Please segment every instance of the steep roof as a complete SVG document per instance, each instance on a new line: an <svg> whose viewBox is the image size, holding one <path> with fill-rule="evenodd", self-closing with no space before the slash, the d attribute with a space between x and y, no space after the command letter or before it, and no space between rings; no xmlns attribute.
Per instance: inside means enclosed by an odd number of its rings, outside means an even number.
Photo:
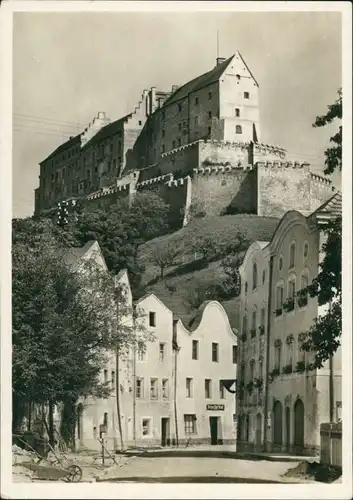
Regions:
<svg viewBox="0 0 353 500"><path fill-rule="evenodd" d="M194 92L218 80L221 76L233 58L235 56L233 55L211 70L204 74L193 79L177 89L169 98L167 98L163 106L167 106L187 97L190 93Z"/></svg>
<svg viewBox="0 0 353 500"><path fill-rule="evenodd" d="M72 263L76 261L81 259L96 242L96 240L92 240L87 242L84 246L80 247L73 247L68 250L66 259L68 263Z"/></svg>
<svg viewBox="0 0 353 500"><path fill-rule="evenodd" d="M67 141L59 146L46 158L39 163L42 163L63 152L67 149L70 148L76 144L80 143L80 138L82 134L81 133L71 138Z"/></svg>
<svg viewBox="0 0 353 500"><path fill-rule="evenodd" d="M327 214L335 217L339 217L342 213L342 193L338 190L331 198L322 204L319 208L315 210L314 214Z"/></svg>

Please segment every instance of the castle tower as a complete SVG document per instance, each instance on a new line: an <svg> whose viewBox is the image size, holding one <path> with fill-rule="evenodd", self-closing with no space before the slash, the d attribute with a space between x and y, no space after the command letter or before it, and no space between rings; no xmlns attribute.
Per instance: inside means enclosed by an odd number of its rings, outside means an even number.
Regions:
<svg viewBox="0 0 353 500"><path fill-rule="evenodd" d="M260 142L260 124L259 101L259 85L239 52L236 52L227 65L219 80L219 113L220 123L223 130L222 137L223 141L238 142ZM217 65L223 63L217 58Z"/></svg>

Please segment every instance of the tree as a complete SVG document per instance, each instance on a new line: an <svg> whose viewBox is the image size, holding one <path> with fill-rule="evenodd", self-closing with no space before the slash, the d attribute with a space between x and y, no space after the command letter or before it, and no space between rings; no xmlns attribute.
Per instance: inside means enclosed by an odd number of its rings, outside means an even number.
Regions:
<svg viewBox="0 0 353 500"><path fill-rule="evenodd" d="M73 407L79 398L90 395L106 397L110 389L99 381L100 371L109 354L117 348L123 353L137 341L131 327L123 319L132 311L121 293L117 304L116 289L111 274L101 267L94 259L83 260L62 241L63 231L48 220L35 220L13 221L13 245L12 250L13 270L12 283L13 397L14 425L22 418L24 407L30 403L44 404L51 408L58 403ZM53 428L49 437L53 440Z"/></svg>
<svg viewBox="0 0 353 500"><path fill-rule="evenodd" d="M338 217L327 225L324 229L325 241L322 246L324 257L320 265L318 275L307 289L311 297L317 297L319 306L327 305L327 311L322 315L316 318L312 326L306 333L306 340L303 345L303 349L313 352L315 356L313 367L322 367L324 362L330 358L337 350L340 345L340 341L342 326L342 306L341 274L342 262L341 254L342 248L342 218ZM336 146L326 149L325 154L326 174L333 174L337 169L342 170L342 127L339 125L339 131L330 139ZM342 119L342 93L340 88L338 92L338 98L333 105L328 106L328 111L325 115L317 117L313 127L321 127L327 125L335 119Z"/></svg>
<svg viewBox="0 0 353 500"><path fill-rule="evenodd" d="M329 139L334 145L333 147L329 148L325 151L325 163L326 167L324 173L329 175L334 173L337 169L341 170L342 166L342 126L340 126L336 134ZM334 104L328 106L328 112L324 115L317 117L313 125L315 127L322 127L333 122L336 119L342 119L342 90L338 89L338 97L334 103Z"/></svg>
<svg viewBox="0 0 353 500"><path fill-rule="evenodd" d="M170 267L177 265L178 259L183 253L182 247L177 243L170 241L161 240L159 241L153 241L149 243L148 250L148 255L144 256L151 263L159 268L160 272L160 278L163 279L165 270Z"/></svg>

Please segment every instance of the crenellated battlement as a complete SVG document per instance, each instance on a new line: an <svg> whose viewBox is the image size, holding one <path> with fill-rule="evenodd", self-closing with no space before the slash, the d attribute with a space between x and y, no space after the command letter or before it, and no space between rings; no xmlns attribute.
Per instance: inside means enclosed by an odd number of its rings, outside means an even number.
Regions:
<svg viewBox="0 0 353 500"><path fill-rule="evenodd" d="M182 186L184 186L184 184L191 180L190 176L186 176L185 178L173 179L172 179L165 184L170 188Z"/></svg>
<svg viewBox="0 0 353 500"><path fill-rule="evenodd" d="M252 143L253 145L254 151L254 155L262 155L264 156L270 154L276 156L277 156L282 159L286 158L287 152L284 148L281 148L277 146L270 145L263 143Z"/></svg>
<svg viewBox="0 0 353 500"><path fill-rule="evenodd" d="M164 158L172 155L190 148L190 147L194 147L200 143L201 142L203 141L199 140L181 146L168 151L162 154L161 153L161 158Z"/></svg>
<svg viewBox="0 0 353 500"><path fill-rule="evenodd" d="M289 161L285 162L276 161L272 161L274 162L256 162L255 165L256 167L277 168L285 168L302 169L309 170L310 166L310 164L305 162Z"/></svg>
<svg viewBox="0 0 353 500"><path fill-rule="evenodd" d="M325 177L311 172L310 174L311 178L311 180L317 183L331 187L332 183L333 182L329 179Z"/></svg>
<svg viewBox="0 0 353 500"><path fill-rule="evenodd" d="M168 182L173 181L174 177L172 173L168 173L168 174L163 175L143 181L140 182L136 184L136 189L138 190L152 185L164 183L166 184Z"/></svg>
<svg viewBox="0 0 353 500"><path fill-rule="evenodd" d="M117 185L105 187L95 192L91 193L86 197L87 201L93 200L96 199L116 193L120 193L122 192L127 194L129 191L130 187L130 183L122 185Z"/></svg>
<svg viewBox="0 0 353 500"><path fill-rule="evenodd" d="M253 169L253 166L248 164L246 165L240 164L236 165L216 165L194 168L192 173L204 175L233 173L243 171L249 171Z"/></svg>

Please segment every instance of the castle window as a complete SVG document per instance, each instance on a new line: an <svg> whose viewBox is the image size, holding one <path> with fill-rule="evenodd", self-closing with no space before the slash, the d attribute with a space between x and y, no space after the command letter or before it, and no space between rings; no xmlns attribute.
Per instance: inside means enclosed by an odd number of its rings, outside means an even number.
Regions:
<svg viewBox="0 0 353 500"><path fill-rule="evenodd" d="M191 378L186 378L186 397L188 398L192 398L193 396L193 379Z"/></svg>
<svg viewBox="0 0 353 500"><path fill-rule="evenodd" d="M242 134L242 126L240 125L236 125L236 134Z"/></svg>
<svg viewBox="0 0 353 500"><path fill-rule="evenodd" d="M195 126L199 125L198 124L198 116L195 116L194 123L195 121Z"/></svg>
<svg viewBox="0 0 353 500"><path fill-rule="evenodd" d="M154 158L156 158L156 149L154 149Z"/></svg>
<svg viewBox="0 0 353 500"><path fill-rule="evenodd" d="M178 147L182 146L181 145L181 140L182 139L178 138Z"/></svg>
<svg viewBox="0 0 353 500"><path fill-rule="evenodd" d="M295 264L295 244L293 241L290 246L290 253L289 264L289 268L294 268Z"/></svg>
<svg viewBox="0 0 353 500"><path fill-rule="evenodd" d="M255 262L253 265L253 289L254 291L257 287L257 265Z"/></svg>
<svg viewBox="0 0 353 500"><path fill-rule="evenodd" d="M249 99L250 95L249 96L249 92L244 92L244 99Z"/></svg>
<svg viewBox="0 0 353 500"><path fill-rule="evenodd" d="M163 121L165 118L165 111L162 111L162 112L161 116Z"/></svg>
<svg viewBox="0 0 353 500"><path fill-rule="evenodd" d="M236 117L240 117L240 109L239 108L235 108L235 115Z"/></svg>
<svg viewBox="0 0 353 500"><path fill-rule="evenodd" d="M116 169L116 159L113 159L113 169Z"/></svg>
<svg viewBox="0 0 353 500"><path fill-rule="evenodd" d="M211 120L212 116L212 112L210 110L208 113L208 116Z"/></svg>
<svg viewBox="0 0 353 500"><path fill-rule="evenodd" d="M182 105L180 104L178 104L178 110L180 113L182 109Z"/></svg>
<svg viewBox="0 0 353 500"><path fill-rule="evenodd" d="M138 123L140 127L142 125L142 121L140 121Z"/></svg>
<svg viewBox="0 0 353 500"><path fill-rule="evenodd" d="M163 128L162 133L162 138L166 137L165 136L165 131Z"/></svg>
<svg viewBox="0 0 353 500"><path fill-rule="evenodd" d="M211 135L211 128L209 125L208 130L208 135Z"/></svg>
<svg viewBox="0 0 353 500"><path fill-rule="evenodd" d="M169 380L167 379L162 379L162 399L168 399L169 397Z"/></svg>
<svg viewBox="0 0 353 500"><path fill-rule="evenodd" d="M113 143L110 143L110 151L112 154L113 150Z"/></svg>
<svg viewBox="0 0 353 500"><path fill-rule="evenodd" d="M172 149L175 149L175 140L173 140L172 143Z"/></svg>
<svg viewBox="0 0 353 500"><path fill-rule="evenodd" d="M178 125L178 130L181 131L182 126L180 122Z"/></svg>
<svg viewBox="0 0 353 500"><path fill-rule="evenodd" d="M199 104L199 100L197 96L195 99L195 105L198 105Z"/></svg>
<svg viewBox="0 0 353 500"><path fill-rule="evenodd" d="M307 258L309 250L309 247L308 242L306 242L304 243L303 252L304 258Z"/></svg>
<svg viewBox="0 0 353 500"><path fill-rule="evenodd" d="M165 151L165 146L164 143L161 147L161 150L163 154Z"/></svg>

